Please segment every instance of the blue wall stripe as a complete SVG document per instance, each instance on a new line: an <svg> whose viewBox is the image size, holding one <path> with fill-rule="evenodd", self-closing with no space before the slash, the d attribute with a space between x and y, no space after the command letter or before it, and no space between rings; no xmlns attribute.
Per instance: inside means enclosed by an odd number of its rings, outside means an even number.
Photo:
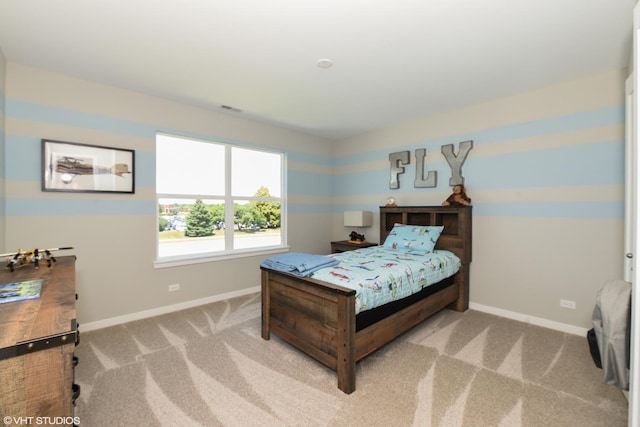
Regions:
<svg viewBox="0 0 640 427"><path fill-rule="evenodd" d="M6 100L4 91L3 91L1 86L5 83L4 82L0 82L0 113L5 114L6 110Z"/></svg>
<svg viewBox="0 0 640 427"><path fill-rule="evenodd" d="M333 196L333 190L332 186L333 182L332 175L326 174L307 172L302 172L294 170L289 170L287 173L287 188L288 194L299 194L319 196Z"/></svg>
<svg viewBox="0 0 640 427"><path fill-rule="evenodd" d="M601 185L620 184L624 183L624 141L615 141L581 146L560 147L532 152L520 152L491 157L485 157L466 162L463 167L463 175L468 181L468 185L476 189L520 188L537 187L555 187L569 185Z"/></svg>
<svg viewBox="0 0 640 427"><path fill-rule="evenodd" d="M605 201L601 202L541 202L519 203L488 203L474 204L473 212L474 216L519 217L535 217L539 218L543 217L572 218L611 218L620 219L624 218L624 201Z"/></svg>
<svg viewBox="0 0 640 427"><path fill-rule="evenodd" d="M88 215L154 215L158 212L155 200L124 200L128 197L133 197L134 195L123 194L121 200L108 199L86 198L81 199L57 198L6 198L6 216L54 216L63 215L67 216ZM88 193L83 193L83 196L90 197Z"/></svg>
<svg viewBox="0 0 640 427"><path fill-rule="evenodd" d="M307 203L303 204L297 203L287 203L287 212L290 214L330 214L334 213L334 206L329 204L321 204ZM309 224L309 228L313 226L313 224Z"/></svg>
<svg viewBox="0 0 640 427"><path fill-rule="evenodd" d="M388 170L373 170L369 171L356 172L340 175L335 177L335 183L333 187L333 195L339 196L377 194L384 192L395 191L389 189L390 174ZM405 191L413 187L415 172L409 168L405 168L405 173L399 176L400 190ZM438 173L440 178L444 171ZM422 192L426 189L420 189Z"/></svg>
<svg viewBox="0 0 640 427"><path fill-rule="evenodd" d="M77 199L36 198L7 198L5 216L56 216L60 215L71 216L112 215L145 215L156 216L156 200ZM579 218L613 218L622 219L624 215L624 201L584 202L536 202L514 203L474 203L474 216L535 217ZM348 209L363 209L378 212L378 205L335 205L319 203L289 203L287 209L290 214L329 214L340 213ZM123 194L123 198L129 197Z"/></svg>
<svg viewBox="0 0 640 427"><path fill-rule="evenodd" d="M155 188L156 182L156 159L155 152L136 150L135 153L135 186L143 186Z"/></svg>
<svg viewBox="0 0 640 427"><path fill-rule="evenodd" d="M6 159L8 158L6 155L6 142L5 135L2 128L1 130L0 128L0 179L6 177L6 163L8 163Z"/></svg>
<svg viewBox="0 0 640 427"><path fill-rule="evenodd" d="M16 179L17 180L40 180L42 175L41 168L41 144L40 139L27 137L23 137L12 135L6 135L6 158L10 160L7 165L5 178L8 180Z"/></svg>
<svg viewBox="0 0 640 427"><path fill-rule="evenodd" d="M287 151L288 160L320 166L325 167L332 167L334 163L333 157L329 156L323 156L316 154L305 153L294 151Z"/></svg>
<svg viewBox="0 0 640 427"><path fill-rule="evenodd" d="M30 137L14 135L8 135L6 143L6 157L12 161L8 162L5 176L7 180L17 180L40 181L42 176L41 165L41 139ZM149 186L155 186L155 153L141 150L135 150L135 179L136 185Z"/></svg>
<svg viewBox="0 0 640 427"><path fill-rule="evenodd" d="M155 215L157 211L155 200L122 200L135 195L122 195L120 200L88 198L76 199L62 198L61 192L61 198L6 198L6 216L54 216L63 215L67 216L116 215ZM288 212L296 214L301 213L332 213L336 210L333 205L321 203L289 203L287 206ZM83 193L82 197L100 197L89 193Z"/></svg>

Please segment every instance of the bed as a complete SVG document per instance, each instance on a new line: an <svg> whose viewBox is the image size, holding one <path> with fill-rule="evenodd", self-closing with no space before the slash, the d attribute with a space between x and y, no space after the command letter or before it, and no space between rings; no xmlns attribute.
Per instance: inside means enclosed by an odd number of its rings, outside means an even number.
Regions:
<svg viewBox="0 0 640 427"><path fill-rule="evenodd" d="M356 389L356 363L363 358L437 312L445 308L461 311L467 310L469 302L469 265L471 261L472 207L429 206L391 207L380 207L380 242L384 242L395 224L444 226L434 248L450 251L460 259L460 269L453 276L408 297L356 315L356 290L308 277L303 277L261 266L262 306L262 339L269 340L272 332L286 342L319 361L337 373L338 388L349 395Z"/></svg>

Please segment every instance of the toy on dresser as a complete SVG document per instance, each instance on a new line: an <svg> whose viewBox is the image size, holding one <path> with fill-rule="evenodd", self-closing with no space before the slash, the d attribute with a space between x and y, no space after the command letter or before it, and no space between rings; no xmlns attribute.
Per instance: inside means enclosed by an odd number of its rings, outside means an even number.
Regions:
<svg viewBox="0 0 640 427"><path fill-rule="evenodd" d="M363 234L359 234L355 231L352 231L349 235L349 242L352 243L365 243L366 241L365 237Z"/></svg>
<svg viewBox="0 0 640 427"><path fill-rule="evenodd" d="M41 250L37 248L31 251L24 251L21 249L14 253L0 254L0 257L8 257L6 268L12 272L17 268L32 264L33 264L35 269L39 269L39 263L43 260L47 263L47 267L51 267L53 263L57 261L51 253L52 251L67 250L73 249L73 247L61 247L59 248L52 248Z"/></svg>

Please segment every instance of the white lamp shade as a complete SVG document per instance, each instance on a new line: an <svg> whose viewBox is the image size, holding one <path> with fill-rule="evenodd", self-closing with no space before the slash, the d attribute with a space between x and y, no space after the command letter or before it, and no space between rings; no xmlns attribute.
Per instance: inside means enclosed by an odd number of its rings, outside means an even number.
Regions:
<svg viewBox="0 0 640 427"><path fill-rule="evenodd" d="M373 215L371 211L344 211L344 227L368 227L372 225L372 215Z"/></svg>

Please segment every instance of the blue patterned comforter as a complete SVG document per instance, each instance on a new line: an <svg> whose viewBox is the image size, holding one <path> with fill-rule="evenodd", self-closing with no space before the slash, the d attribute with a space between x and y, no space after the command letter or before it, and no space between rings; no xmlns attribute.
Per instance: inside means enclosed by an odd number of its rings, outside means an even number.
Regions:
<svg viewBox="0 0 640 427"><path fill-rule="evenodd" d="M429 253L413 253L400 251L377 246L328 255L340 262L335 266L320 269L312 273L309 277L356 290L356 314L363 311L380 306L392 301L401 299L455 274L461 268L461 261L456 255L449 251L439 250Z"/></svg>

